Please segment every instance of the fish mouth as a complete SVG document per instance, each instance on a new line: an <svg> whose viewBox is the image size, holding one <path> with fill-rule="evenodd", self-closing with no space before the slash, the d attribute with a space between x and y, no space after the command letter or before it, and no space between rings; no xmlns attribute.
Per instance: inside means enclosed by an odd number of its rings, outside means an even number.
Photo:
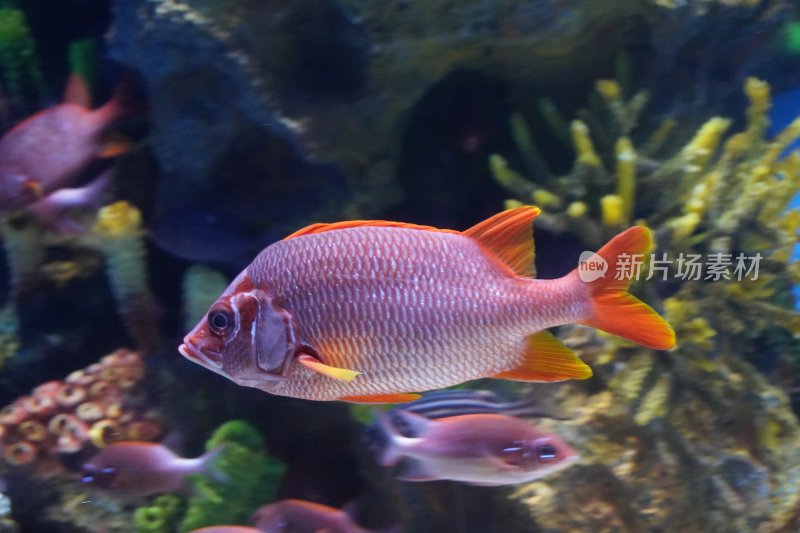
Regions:
<svg viewBox="0 0 800 533"><path fill-rule="evenodd" d="M221 364L207 356L204 352L187 342L188 343L181 344L178 348L179 353L189 360L213 370L221 369ZM219 360L220 358L219 354L215 354Z"/></svg>

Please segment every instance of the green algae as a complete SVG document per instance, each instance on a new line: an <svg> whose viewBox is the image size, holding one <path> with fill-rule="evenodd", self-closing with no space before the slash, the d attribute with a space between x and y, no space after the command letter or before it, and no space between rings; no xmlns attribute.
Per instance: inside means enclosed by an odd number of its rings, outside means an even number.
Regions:
<svg viewBox="0 0 800 533"><path fill-rule="evenodd" d="M194 493L188 500L186 513L178 528L181 533L207 526L221 524L245 524L254 510L274 499L278 483L286 468L280 461L266 454L264 440L257 430L244 421L234 420L224 424L216 430L206 444L207 452L223 446L223 450L214 462L214 468L220 473L219 480L203 475L188 476Z"/></svg>

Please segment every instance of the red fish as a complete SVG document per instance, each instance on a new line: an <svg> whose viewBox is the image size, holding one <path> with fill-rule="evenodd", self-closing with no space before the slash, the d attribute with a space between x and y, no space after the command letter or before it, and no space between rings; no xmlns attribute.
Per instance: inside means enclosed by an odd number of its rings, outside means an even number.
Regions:
<svg viewBox="0 0 800 533"><path fill-rule="evenodd" d="M71 183L96 157L116 155L121 150L121 146L111 146L104 140L102 135L111 122L120 116L122 109L116 97L96 110L90 110L88 93L84 82L74 74L70 79L64 103L46 109L27 119L6 133L0 140L0 212L24 207Z"/></svg>
<svg viewBox="0 0 800 533"><path fill-rule="evenodd" d="M382 466L393 466L402 460L402 468L398 478L409 481L451 480L480 485L494 486L526 482L541 478L573 464L580 456L557 436L538 429L519 418L496 414L471 414L431 420L409 412L398 410L381 415L378 426L371 428L367 443L379 455Z"/></svg>
<svg viewBox="0 0 800 533"><path fill-rule="evenodd" d="M258 530L267 533L291 532L296 533L317 533L321 531L328 533L369 533L369 531L357 525L345 511L314 502L294 499L287 499L263 506L254 513L252 520Z"/></svg>
<svg viewBox="0 0 800 533"><path fill-rule="evenodd" d="M540 211L533 207L521 207L503 212L463 232L385 221L361 221L311 225L264 249L235 279L178 348L184 356L244 386L255 387L274 394L317 400L340 400L356 402L404 402L419 397L411 392L441 388L483 377L546 382L589 378L593 371L545 329L563 324L584 323L626 338L650 348L664 350L674 346L674 331L654 310L625 291L633 274L617 268L621 257L648 252L652 235L645 227L632 227L614 238L596 254L609 265L605 276L589 282L581 281L577 270L555 280L534 280L532 222ZM618 270L627 275L615 280Z"/></svg>
<svg viewBox="0 0 800 533"><path fill-rule="evenodd" d="M186 490L186 475L196 473L204 473L220 479L225 476L213 469L212 462L224 448L221 446L197 458L181 458L162 444L147 442L130 441L114 443L103 449L83 465L83 476L81 480L110 490L123 497L136 498L167 492L178 492Z"/></svg>

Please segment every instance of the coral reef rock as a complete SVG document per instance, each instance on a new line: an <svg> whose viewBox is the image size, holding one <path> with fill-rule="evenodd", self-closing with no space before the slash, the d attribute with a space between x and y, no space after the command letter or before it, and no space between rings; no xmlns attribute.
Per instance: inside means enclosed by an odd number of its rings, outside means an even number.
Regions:
<svg viewBox="0 0 800 533"><path fill-rule="evenodd" d="M577 94L597 77L607 75L619 51L647 49L647 41L670 42L730 64L728 37L741 22L756 19L765 33L779 27L780 1L763 2L759 9L736 6L710 10L673 10L653 2L462 1L457 10L443 0L374 2L360 0L244 1L234 3L211 0L118 0L113 3L114 28L109 39L112 56L141 73L149 96L152 121L150 145L165 175L157 201L161 210L186 201L187 190L197 197L212 197L227 180L238 202L259 207L262 218L274 206L271 224L299 214L285 210L301 193L304 212L369 215L400 199L395 174L410 195L425 177L424 169L401 164L404 158L430 163L472 155L500 135L494 124L507 118L507 102L522 101L532 93ZM724 35L680 41L683 30L696 27L729 29ZM714 101L730 84L709 87L701 104ZM746 43L751 65L764 56L758 43ZM656 62L668 71L682 56L670 57ZM406 153L416 141L430 148L426 153ZM451 168L453 180L465 177ZM291 182L305 183L300 192ZM487 115L475 109L497 110ZM417 121L423 135L412 128Z"/></svg>
<svg viewBox="0 0 800 533"><path fill-rule="evenodd" d="M724 531L756 532L796 530L800 522L800 427L784 393L769 384L750 364L735 356L723 354L700 365L684 357L679 351L660 353L632 348L616 348L578 326L566 338L595 370L595 379L587 383L561 384L557 397L564 409L575 417L568 421L541 420L541 426L562 436L582 454L581 462L560 474L518 487L509 497L527 507L533 520L545 531Z"/></svg>
<svg viewBox="0 0 800 533"><path fill-rule="evenodd" d="M140 405L139 386L144 375L144 366L139 353L120 349L83 370L74 371L62 381L48 381L38 386L28 395L20 398L0 410L0 438L4 463L11 466L33 465L43 458L55 459L61 454L70 454L92 448L100 448L119 440L155 440L162 434L161 422Z"/></svg>

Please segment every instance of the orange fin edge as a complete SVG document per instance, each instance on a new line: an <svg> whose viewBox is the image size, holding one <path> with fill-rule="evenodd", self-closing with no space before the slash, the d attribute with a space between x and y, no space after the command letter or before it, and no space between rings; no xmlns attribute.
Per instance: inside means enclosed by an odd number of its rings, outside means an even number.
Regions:
<svg viewBox="0 0 800 533"><path fill-rule="evenodd" d="M103 158L113 158L132 150L133 144L130 140L123 138L115 138L107 140L98 154L98 157Z"/></svg>
<svg viewBox="0 0 800 533"><path fill-rule="evenodd" d="M535 277L535 251L533 237L533 222L540 213L540 209L533 206L520 206L497 214L479 223L462 233L475 240L486 250L492 254L506 267L512 271L514 275L528 277Z"/></svg>
<svg viewBox="0 0 800 533"><path fill-rule="evenodd" d="M354 403L365 403L369 404L384 403L406 403L420 398L421 394L407 393L395 393L391 394L380 394L357 396L346 396L339 398L342 401Z"/></svg>
<svg viewBox="0 0 800 533"><path fill-rule="evenodd" d="M493 378L521 381L546 382L554 382L572 379L587 379L593 375L592 369L581 360L574 352L570 350L552 334L545 330L526 337L526 344L524 356L522 362L514 369L496 374Z"/></svg>
<svg viewBox="0 0 800 533"><path fill-rule="evenodd" d="M641 226L634 226L614 237L596 253L609 264L605 276L588 283L593 306L593 315L581 323L627 339L648 348L659 350L669 350L677 344L674 330L655 310L626 291L636 272L629 268L619 268L621 260L648 253L652 246L652 234L648 228ZM621 279L617 279L617 272L625 272Z"/></svg>
<svg viewBox="0 0 800 533"><path fill-rule="evenodd" d="M371 227L402 228L458 234L453 230L441 229L429 226L419 225L407 223L378 220L354 220L329 223L315 223L300 229L285 237L284 240L288 240L294 238L302 236L323 233L330 231L362 227Z"/></svg>

